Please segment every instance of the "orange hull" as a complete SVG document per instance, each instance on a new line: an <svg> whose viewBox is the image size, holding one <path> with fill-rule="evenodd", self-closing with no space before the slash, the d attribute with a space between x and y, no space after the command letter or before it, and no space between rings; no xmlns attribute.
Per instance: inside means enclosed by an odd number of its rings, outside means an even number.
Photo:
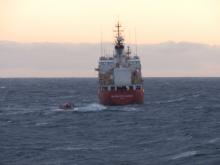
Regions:
<svg viewBox="0 0 220 165"><path fill-rule="evenodd" d="M120 105L137 104L143 104L144 100L144 90L142 89L138 89L140 90L122 91L99 91L98 93L99 99L101 104L108 105Z"/></svg>

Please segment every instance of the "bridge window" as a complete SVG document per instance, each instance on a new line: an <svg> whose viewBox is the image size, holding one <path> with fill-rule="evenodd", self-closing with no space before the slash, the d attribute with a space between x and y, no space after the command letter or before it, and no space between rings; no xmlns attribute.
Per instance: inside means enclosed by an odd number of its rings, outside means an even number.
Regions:
<svg viewBox="0 0 220 165"><path fill-rule="evenodd" d="M136 89L139 90L142 88L140 86L136 86Z"/></svg>

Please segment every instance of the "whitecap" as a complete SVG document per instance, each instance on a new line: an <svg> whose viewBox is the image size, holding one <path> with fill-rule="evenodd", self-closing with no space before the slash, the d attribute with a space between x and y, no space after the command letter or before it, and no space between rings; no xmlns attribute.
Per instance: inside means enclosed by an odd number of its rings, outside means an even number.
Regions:
<svg viewBox="0 0 220 165"><path fill-rule="evenodd" d="M191 96L195 98L200 97L200 94L195 94Z"/></svg>
<svg viewBox="0 0 220 165"><path fill-rule="evenodd" d="M208 143L215 143L219 141L220 139L220 138L215 138L210 140L209 139Z"/></svg>
<svg viewBox="0 0 220 165"><path fill-rule="evenodd" d="M78 108L68 109L62 109L58 108L53 111L64 112L69 112L74 111Z"/></svg>
<svg viewBox="0 0 220 165"><path fill-rule="evenodd" d="M167 100L161 101L155 101L156 104L162 104L171 103L180 102L185 100L185 97L179 97L181 98Z"/></svg>
<svg viewBox="0 0 220 165"><path fill-rule="evenodd" d="M40 122L35 124L37 126L44 126L48 124L47 122Z"/></svg>
<svg viewBox="0 0 220 165"><path fill-rule="evenodd" d="M85 106L79 107L74 108L74 111L83 112L88 112L101 111L105 109L106 109L106 107L102 105L95 103L91 103L93 104L89 104Z"/></svg>
<svg viewBox="0 0 220 165"><path fill-rule="evenodd" d="M136 111L138 109L134 107L129 107L124 110L126 111Z"/></svg>
<svg viewBox="0 0 220 165"><path fill-rule="evenodd" d="M122 106L119 108L119 107L115 110L119 110L120 108L120 110L128 112L140 111L140 108L129 106Z"/></svg>
<svg viewBox="0 0 220 165"><path fill-rule="evenodd" d="M82 146L78 145L80 146L70 146L58 147L50 149L52 150L60 150L67 151L82 150L103 150L113 148L118 148L118 146Z"/></svg>
<svg viewBox="0 0 220 165"><path fill-rule="evenodd" d="M194 107L196 109L203 109L204 107L199 105Z"/></svg>
<svg viewBox="0 0 220 165"><path fill-rule="evenodd" d="M3 89L7 88L5 86L1 86L0 88Z"/></svg>
<svg viewBox="0 0 220 165"><path fill-rule="evenodd" d="M5 114L8 115L20 115L21 114L22 115L31 113L35 113L37 111L31 110L21 109L23 110L19 110L15 111L16 110L12 111L14 110L6 112Z"/></svg>
<svg viewBox="0 0 220 165"><path fill-rule="evenodd" d="M187 151L173 156L170 158L173 160L183 158L189 157L193 156L197 154L197 151Z"/></svg>
<svg viewBox="0 0 220 165"><path fill-rule="evenodd" d="M110 106L109 105L108 110L115 111L120 111L131 112L139 110L137 109L139 108L128 105L128 106L123 105L121 106Z"/></svg>

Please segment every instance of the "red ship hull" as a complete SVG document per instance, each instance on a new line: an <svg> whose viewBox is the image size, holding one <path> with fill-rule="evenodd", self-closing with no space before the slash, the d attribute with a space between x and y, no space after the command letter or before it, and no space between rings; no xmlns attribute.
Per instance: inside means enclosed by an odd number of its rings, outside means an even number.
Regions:
<svg viewBox="0 0 220 165"><path fill-rule="evenodd" d="M99 91L98 93L99 99L101 104L106 105L121 105L138 104L143 104L144 100L144 90L142 89L138 89L140 90L122 91Z"/></svg>

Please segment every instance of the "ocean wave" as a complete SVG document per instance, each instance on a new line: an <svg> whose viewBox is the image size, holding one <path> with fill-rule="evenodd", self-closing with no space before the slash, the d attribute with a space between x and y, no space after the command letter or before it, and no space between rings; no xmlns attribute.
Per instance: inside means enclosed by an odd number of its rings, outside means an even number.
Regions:
<svg viewBox="0 0 220 165"><path fill-rule="evenodd" d="M146 103L148 104L153 104L151 103L158 104L165 104L170 103L181 102L186 100L190 98L197 98L201 96L201 94L199 93L195 93L191 95L187 95L181 96L178 98L171 99L167 100L160 100L149 103L151 102Z"/></svg>
<svg viewBox="0 0 220 165"><path fill-rule="evenodd" d="M174 160L178 159L183 158L194 156L197 154L197 151L188 151L172 156L171 159Z"/></svg>
<svg viewBox="0 0 220 165"><path fill-rule="evenodd" d="M181 98L167 100L160 101L156 101L153 103L160 104L165 104L170 103L181 102L185 100L187 98L183 97L179 97Z"/></svg>
<svg viewBox="0 0 220 165"><path fill-rule="evenodd" d="M0 86L0 89L5 89L7 87L3 86Z"/></svg>
<svg viewBox="0 0 220 165"><path fill-rule="evenodd" d="M30 110L29 108L18 108L14 110L10 110L3 112L5 116L6 115L22 115L34 113L38 113L38 110L37 112L38 109L34 109Z"/></svg>
<svg viewBox="0 0 220 165"><path fill-rule="evenodd" d="M118 146L65 146L63 147L58 147L50 149L52 150L60 150L67 151L82 150L101 150L114 148L118 148Z"/></svg>

